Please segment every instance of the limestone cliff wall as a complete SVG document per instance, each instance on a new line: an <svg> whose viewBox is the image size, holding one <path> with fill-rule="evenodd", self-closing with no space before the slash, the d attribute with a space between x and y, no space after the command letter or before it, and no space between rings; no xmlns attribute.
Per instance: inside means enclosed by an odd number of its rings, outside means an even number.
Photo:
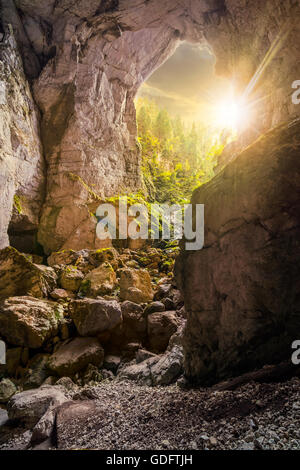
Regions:
<svg viewBox="0 0 300 470"><path fill-rule="evenodd" d="M41 206L44 198L44 168L39 133L39 113L33 100L28 82L24 74L22 62L12 31L7 30L5 36L0 44L0 183L0 248L9 245L8 231L20 247L29 252L33 244L33 233L37 231Z"/></svg>
<svg viewBox="0 0 300 470"><path fill-rule="evenodd" d="M188 319L185 334L185 369L187 377L198 383L213 382L224 377L251 370L265 364L272 364L291 357L291 345L297 338L300 325L299 281L300 277L300 197L300 123L299 119L288 125L283 125L267 134L243 152L210 182L194 192L192 203L205 204L205 249L196 252L182 251L176 263L177 281L184 295Z"/></svg>

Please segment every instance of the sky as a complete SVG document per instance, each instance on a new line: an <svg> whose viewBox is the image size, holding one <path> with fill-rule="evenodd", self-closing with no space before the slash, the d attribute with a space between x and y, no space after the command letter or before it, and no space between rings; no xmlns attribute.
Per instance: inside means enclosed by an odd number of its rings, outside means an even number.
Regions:
<svg viewBox="0 0 300 470"><path fill-rule="evenodd" d="M202 48L198 45L194 45L184 42L178 46L175 52L160 68L155 71L141 87L139 91L138 96L154 99L160 107L165 108L171 115L179 115L187 121L201 121L205 123L210 124L213 119L214 110L217 104L228 91L229 85L228 81L216 76L214 72L215 59L211 52L206 48Z"/></svg>

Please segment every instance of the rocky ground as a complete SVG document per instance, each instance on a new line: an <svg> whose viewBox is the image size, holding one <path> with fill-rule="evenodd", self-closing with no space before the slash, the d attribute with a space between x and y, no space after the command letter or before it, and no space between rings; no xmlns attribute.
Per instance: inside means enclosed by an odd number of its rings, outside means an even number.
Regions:
<svg viewBox="0 0 300 470"><path fill-rule="evenodd" d="M87 449L287 449L300 448L299 420L300 416L300 398L299 379L295 377L282 383L264 384L264 377L275 378L267 368L254 377L257 383L247 377L238 383L203 389L190 389L183 375L183 349L182 340L185 323L185 311L183 301L173 276L173 266L177 251L177 246L167 246L163 248L86 250L79 252L70 250L52 254L47 260L20 253L10 247L0 251L0 334L7 346L7 364L0 367L0 449Z"/></svg>
<svg viewBox="0 0 300 470"><path fill-rule="evenodd" d="M72 390L73 400L67 402L58 410L56 427L52 440L34 448L83 449L103 449L110 450L134 449L138 450L147 449L159 450L174 449L190 450L229 449L251 450L256 449L300 449L300 380L296 378L282 384L265 384L249 383L236 390L218 392L207 389L183 390L174 385L166 387L149 387L123 382L103 382L94 387L87 386L78 390ZM0 428L0 449L30 449L32 432L21 426L14 428L8 423Z"/></svg>

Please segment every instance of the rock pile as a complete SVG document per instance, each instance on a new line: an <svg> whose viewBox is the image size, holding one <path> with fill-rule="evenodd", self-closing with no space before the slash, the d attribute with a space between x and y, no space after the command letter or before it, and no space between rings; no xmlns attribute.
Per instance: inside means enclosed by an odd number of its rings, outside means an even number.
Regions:
<svg viewBox="0 0 300 470"><path fill-rule="evenodd" d="M68 250L51 254L46 265L33 263L32 257L20 253L11 247L0 250L0 337L7 344L7 364L0 366L0 401L12 403L11 398L15 393L47 385L54 385L61 380L81 386L90 382L97 382L104 379L133 380L139 383L152 385L173 383L182 373L182 351L181 342L172 340L177 336L181 337L182 327L185 321L182 298L174 283L172 270L178 247L160 249L151 247L136 251L120 249L83 250L79 252Z"/></svg>

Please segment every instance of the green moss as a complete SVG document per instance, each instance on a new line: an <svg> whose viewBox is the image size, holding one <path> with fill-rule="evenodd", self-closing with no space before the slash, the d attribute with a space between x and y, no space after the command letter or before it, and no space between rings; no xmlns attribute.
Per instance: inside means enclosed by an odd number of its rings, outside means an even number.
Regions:
<svg viewBox="0 0 300 470"><path fill-rule="evenodd" d="M80 287L78 294L78 297L86 297L88 294L90 290L91 285L91 281L89 280L83 280Z"/></svg>
<svg viewBox="0 0 300 470"><path fill-rule="evenodd" d="M72 173L68 173L68 177L73 181L75 182L79 182L86 190L92 198L100 202L102 201L102 200L99 195L97 195L87 183L78 175ZM93 216L95 215L93 213L89 213Z"/></svg>

